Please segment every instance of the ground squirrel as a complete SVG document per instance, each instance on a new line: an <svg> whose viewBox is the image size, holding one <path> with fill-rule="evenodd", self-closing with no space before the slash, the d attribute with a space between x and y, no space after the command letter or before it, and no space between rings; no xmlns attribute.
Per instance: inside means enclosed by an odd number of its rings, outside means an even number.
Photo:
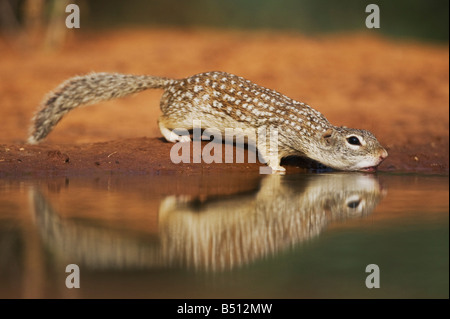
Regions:
<svg viewBox="0 0 450 319"><path fill-rule="evenodd" d="M294 100L276 91L262 87L241 77L223 72L206 72L183 79L173 79L144 75L131 75L103 73L96 73L71 78L63 83L44 100L41 110L37 112L28 142L34 144L45 138L66 113L77 107L127 95L151 88L160 88L164 90L160 105L163 114L159 118L158 123L162 134L169 142L190 141L190 137L176 135L172 130L178 128L192 130L194 120L201 120L205 127L217 128L223 133L225 128L258 129L262 127L274 128L278 129L278 153L275 158L268 153L262 155L274 171L285 171L280 165L281 158L292 155L308 157L334 169L352 171L376 171L376 167L388 156L387 152L370 131L334 126L320 113L306 104Z"/></svg>

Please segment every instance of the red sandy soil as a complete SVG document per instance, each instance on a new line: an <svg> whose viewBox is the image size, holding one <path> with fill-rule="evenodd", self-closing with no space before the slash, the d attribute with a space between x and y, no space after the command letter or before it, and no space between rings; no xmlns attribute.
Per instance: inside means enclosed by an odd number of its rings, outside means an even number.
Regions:
<svg viewBox="0 0 450 319"><path fill-rule="evenodd" d="M376 37L370 34L351 34L322 37L307 37L300 34L284 33L200 30L139 29L83 33L77 30L62 49L55 51L27 50L0 38L0 133L0 176L84 175L99 172L138 174L190 174L235 171L258 173L260 164L172 164L169 156L172 145L161 138L156 122L158 116L161 91L153 90L75 110L66 116L42 144L33 147L25 143L31 119L46 93L69 77L95 71L154 75L181 78L205 71L220 70L243 76L261 85L274 89L300 101L307 102L322 113L335 125L367 129L375 134L389 152L389 157L379 167L379 171L449 174L449 56L448 45L440 45L397 41ZM288 172L300 170L310 166L302 161L290 160L286 165Z"/></svg>

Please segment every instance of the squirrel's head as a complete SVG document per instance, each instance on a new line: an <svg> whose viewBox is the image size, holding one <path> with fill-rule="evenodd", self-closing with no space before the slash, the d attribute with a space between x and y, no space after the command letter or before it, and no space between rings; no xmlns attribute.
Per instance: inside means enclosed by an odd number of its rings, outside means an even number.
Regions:
<svg viewBox="0 0 450 319"><path fill-rule="evenodd" d="M373 134L368 131L343 127L331 127L324 132L320 133L318 146L319 152L311 157L325 165L338 170L374 172L379 164L388 156L387 152L380 144Z"/></svg>

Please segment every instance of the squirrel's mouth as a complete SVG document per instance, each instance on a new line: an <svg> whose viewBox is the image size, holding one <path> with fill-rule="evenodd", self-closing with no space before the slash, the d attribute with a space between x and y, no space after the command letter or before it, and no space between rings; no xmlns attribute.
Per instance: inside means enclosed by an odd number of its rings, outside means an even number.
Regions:
<svg viewBox="0 0 450 319"><path fill-rule="evenodd" d="M365 167L360 169L360 171L367 172L376 172L377 170L377 166L372 166L368 167Z"/></svg>

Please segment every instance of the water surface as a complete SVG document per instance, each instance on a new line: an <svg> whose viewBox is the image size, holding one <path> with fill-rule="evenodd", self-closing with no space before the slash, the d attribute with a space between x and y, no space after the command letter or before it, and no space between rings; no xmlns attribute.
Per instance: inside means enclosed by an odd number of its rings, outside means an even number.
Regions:
<svg viewBox="0 0 450 319"><path fill-rule="evenodd" d="M51 178L35 180L0 179L0 297L5 298L448 298L449 235L448 226L449 204L448 176L385 175L328 173L265 176L243 175L159 176L98 176L79 178ZM68 275L65 271L68 264L77 264L80 270L80 288L67 289L65 282ZM374 263L380 268L380 288L366 288L366 267Z"/></svg>

